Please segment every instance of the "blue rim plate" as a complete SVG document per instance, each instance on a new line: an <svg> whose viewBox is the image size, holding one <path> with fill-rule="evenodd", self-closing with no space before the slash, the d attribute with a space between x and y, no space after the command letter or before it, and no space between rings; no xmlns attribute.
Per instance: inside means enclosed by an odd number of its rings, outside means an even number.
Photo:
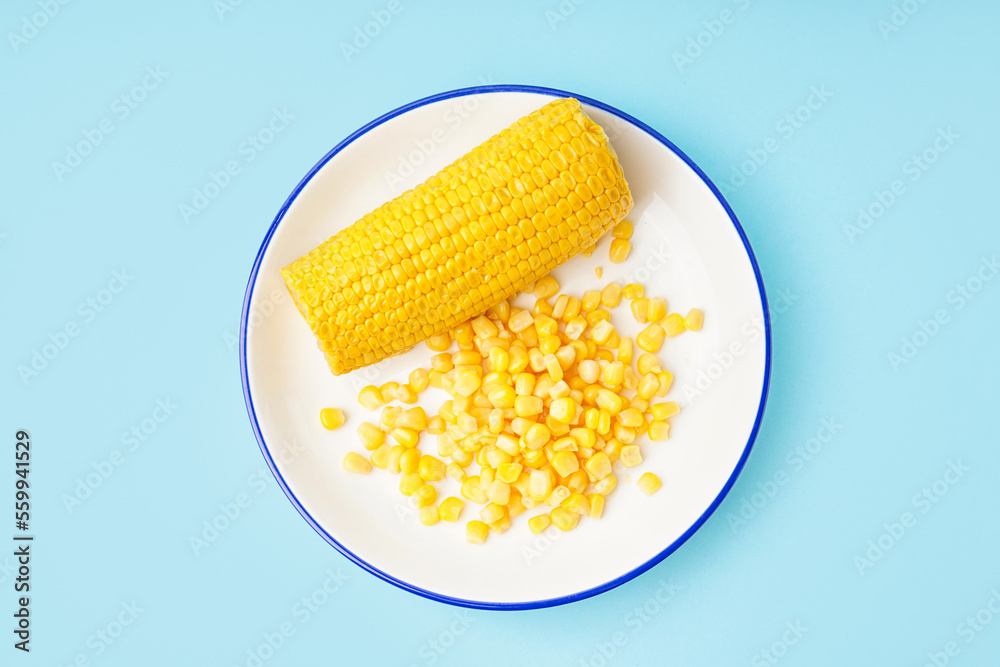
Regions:
<svg viewBox="0 0 1000 667"><path fill-rule="evenodd" d="M656 565L677 549L711 516L734 484L748 457L759 429L766 402L771 364L771 336L767 302L763 283L757 263L747 238L734 213L720 192L696 164L666 138L647 125L627 114L603 102L562 90L522 85L490 85L453 90L421 99L400 107L370 122L353 133L328 152L297 185L279 210L265 236L255 259L245 294L240 329L240 362L242 385L251 426L265 460L285 494L310 526L332 546L353 562L385 581L420 596L454 605L473 608L514 610L548 607L584 599L621 585ZM607 565L614 574L598 581L590 581L576 590L571 582L567 582L565 592L536 599L529 594L513 600L488 599L489 595L465 596L446 586L413 584L413 577L391 571L393 567L373 565L371 556L363 557L357 548L348 548L347 540L334 538L330 517L338 517L337 510L315 497L303 500L304 488L320 484L322 474L334 474L322 470L329 456L342 457L345 450L340 445L316 444L324 436L319 428L300 436L307 439L305 450L315 449L318 458L314 461L295 463L297 469L285 464L281 458L285 451L285 444L278 444L275 427L268 426L276 409L271 403L282 403L281 410L296 411L286 394L266 399L258 394L263 390L251 386L256 382L253 363L248 364L248 340L254 336L274 335L277 341L291 335L308 347L308 330L286 296L283 300L272 284L266 296L281 314L270 317L261 327L251 321L260 314L254 310L256 302L264 298L262 289L255 301L255 289L261 281L260 267L276 244L275 239L282 238L278 243L285 243L295 230L286 231L289 212L307 188L327 165L338 156L350 155L359 143L376 140L379 133L413 112L424 111L442 102L467 103L490 98L485 96L512 93L553 97L576 97L608 131L617 149L620 134L623 145L631 141L656 141L678 160L678 168L690 170L691 178L685 192L705 188L696 194L702 198L701 206L722 207L712 214L732 227L727 231L715 229L715 237L697 235L710 233L689 222L685 225L676 221L697 216L699 208L679 205L655 192L642 205L640 189L654 191L659 187L656 174L646 174L641 168L630 171L621 150L623 165L636 198L636 210L643 206L642 216L655 220L656 224L645 226L658 231L659 237L636 238L636 261L627 274L616 274L624 279L642 278L651 274L650 280L667 280L669 285L664 294L673 306L675 293L687 294L677 303L686 303L685 298L696 300L683 308L702 304L705 298L721 312L718 320L726 320L726 324L713 331L710 325L715 314L711 308L706 308L706 326L704 331L679 337L678 353L664 365L671 371L677 367L675 385L669 398L680 401L684 409L675 425L670 444L656 443L647 447L651 452L648 462L653 465L656 456L662 456L660 466L673 471L689 465L695 478L704 467L705 479L712 481L703 483L709 490L698 487L697 498L688 503L683 495L672 500L677 515L687 512L687 518L677 520L687 529L675 528L665 544L643 545L635 551L645 553L641 562L620 564L617 572L615 562ZM404 186L410 187L463 153L472 145L443 162L446 150L442 148L440 156L427 154L434 151L422 150L423 158L411 151L409 162L404 149L396 170L392 163L385 171L384 195L365 204L366 208L346 213L346 221L351 221L376 205L405 189L402 185L391 192L397 178L410 179ZM691 436L705 432L701 426L710 422L697 422L699 413L710 414L712 400L726 405L734 400L741 400L746 404L741 423L731 432L710 433L699 443ZM679 266L682 272L663 277L668 271L653 263L654 249L650 259L641 259L641 250L663 240L667 237L669 245L661 254L669 255L668 266ZM614 525L611 510L619 494L636 496L633 479L628 489L629 475L609 499L605 518L595 524ZM727 274L721 279L715 279L711 261L701 262L691 260L691 256L697 255L698 249L713 248L717 246L729 248L721 252L714 272ZM322 233L315 231L306 238L296 239L298 253L284 257L293 259L311 248L334 232L327 226ZM679 474L674 478L660 473L665 488L684 487L688 476ZM291 420L313 423L319 421L309 406L291 416ZM717 439L722 454L702 460L698 458L700 450L712 447ZM521 546L521 553L533 553L540 558L558 558L558 553L551 556L539 552L537 543L528 543L528 552ZM730 288L739 291L739 297L713 299L715 293ZM556 275L568 292L577 278L561 273ZM386 544L366 545L367 550L380 548L384 550L399 547L388 538ZM599 265L602 251L606 259L606 248L599 247L588 266ZM605 267L605 275L600 284L617 278L613 271L619 267ZM562 550L584 526L581 521L581 527L558 542ZM649 514L644 520L653 525L660 525L662 515ZM588 280L580 283L580 289L590 289L595 282L590 272ZM509 534L492 536L487 545L507 539ZM369 481L370 475L342 482L346 484ZM622 503L651 501L665 492L661 490L658 494L642 501L626 499ZM468 511L455 529L464 528L464 521L469 518ZM371 173L361 173L358 178L374 180ZM411 361L397 368L412 367L421 361ZM515 114L496 130L515 120L521 114ZM732 276L728 265L742 262L743 266L732 269ZM313 350L316 362L323 365L318 351ZM257 333L270 328L275 330L273 334ZM311 211L312 217L323 217L321 212ZM734 252L741 255L740 261L733 262ZM434 531L421 526L417 527L429 534ZM348 527L343 533L348 536L354 528ZM733 442L736 432L741 434L738 442ZM741 311L728 317L729 310ZM723 466L724 470L710 469L713 466ZM690 422L681 422L691 413ZM645 469L636 468L636 477ZM266 377L266 371L259 371L260 377ZM328 378L319 378L316 382L326 382ZM318 519L315 514L321 514L326 518ZM420 137L428 147L426 137ZM740 309L733 306L738 303L742 304ZM728 259L722 252L730 252ZM609 561L617 557L609 554ZM321 372L330 375L324 367ZM606 536L594 539L608 540ZM414 352L397 359L404 359Z"/></svg>

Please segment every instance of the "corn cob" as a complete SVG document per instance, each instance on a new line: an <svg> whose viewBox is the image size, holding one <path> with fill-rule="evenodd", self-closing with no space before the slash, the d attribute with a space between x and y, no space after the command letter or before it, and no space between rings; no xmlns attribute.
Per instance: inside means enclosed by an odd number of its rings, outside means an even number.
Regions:
<svg viewBox="0 0 1000 667"><path fill-rule="evenodd" d="M338 375L406 351L416 343L441 334L500 303L578 253L589 248L632 209L632 197L615 154L602 128L588 117L576 99L557 99L523 118L421 184L372 211L281 271L295 303L317 337L332 372Z"/></svg>

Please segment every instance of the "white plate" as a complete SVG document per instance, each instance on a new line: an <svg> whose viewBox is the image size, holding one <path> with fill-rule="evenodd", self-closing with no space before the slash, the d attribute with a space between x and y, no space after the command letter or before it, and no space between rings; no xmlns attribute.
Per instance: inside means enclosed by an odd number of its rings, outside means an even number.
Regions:
<svg viewBox="0 0 1000 667"><path fill-rule="evenodd" d="M688 158L654 130L608 105L563 91L522 86L488 86L448 92L409 104L367 124L327 154L295 188L269 229L254 264L244 302L241 348L243 385L250 419L265 459L291 501L313 528L348 558L383 579L412 592L449 603L480 608L522 609L555 605L588 597L619 585L658 563L687 539L716 508L739 474L753 443L764 407L769 376L770 340L766 301L758 269L742 229L720 193ZM580 98L589 114L606 129L618 154L635 200L633 250L625 264L609 263L607 237L590 258L576 257L554 272L564 290L576 295L611 281L644 283L647 295L666 296L671 310L684 314L694 305L705 310L705 329L667 340L660 356L676 378L668 399L682 403L668 442L651 443L643 437L644 463L630 471L615 465L619 481L600 521L583 519L573 532L532 535L526 521L542 507L515 518L512 528L477 547L464 541L465 522L477 517L478 507L468 502L460 522L424 527L398 489L399 477L378 469L363 477L342 470L344 453L361 448L354 430L362 420L377 419L356 403L359 387L405 378L409 370L427 363L431 353L423 344L401 356L338 378L330 373L309 329L289 298L278 270L380 204L425 179L490 136L558 95ZM324 406L341 406L349 416L346 425L331 433L320 426L318 414ZM641 472L654 471L664 483L659 492L647 498L634 485ZM634 336L638 330L623 300L612 320ZM420 402L435 413L445 394L429 389ZM450 478L439 484L439 498L460 493ZM436 454L433 436L423 435L421 448ZM602 280L594 276L596 266L604 267Z"/></svg>

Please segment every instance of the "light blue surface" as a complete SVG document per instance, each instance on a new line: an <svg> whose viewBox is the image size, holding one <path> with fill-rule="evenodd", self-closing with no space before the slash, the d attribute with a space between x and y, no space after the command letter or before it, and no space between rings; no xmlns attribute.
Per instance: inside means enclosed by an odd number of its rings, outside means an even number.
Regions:
<svg viewBox="0 0 1000 667"><path fill-rule="evenodd" d="M16 652L8 629L0 664L70 665L80 654L92 665L253 665L248 656L286 623L293 631L264 665L602 664L602 649L623 665L770 665L761 651L775 649L781 665L904 664L992 665L1000 651L1000 617L985 610L1000 585L996 415L1000 280L987 280L969 301L958 292L1000 248L995 209L999 51L993 33L1000 12L990 3L897 2L899 29L890 32L894 3L700 3L673 9L654 3L563 2L542 2L459 10L409 1L349 62L340 47L390 4L243 3L220 18L210 1L149 6L9 2L1 14L5 215L0 222L4 373L0 435L9 442L3 470L12 470L14 432L25 427L33 438L32 654ZM677 144L725 190L756 251L774 314L774 363L768 410L749 464L721 508L690 541L653 570L606 594L554 610L508 613L457 610L398 590L351 565L307 527L266 470L245 416L234 340L246 279L265 230L293 186L328 149L370 119L421 96L483 82L537 84L574 90L607 102L645 121ZM200 214L185 222L179 209L232 159L241 169ZM105 119L114 130L61 181L52 166ZM238 497L250 504L197 556L188 540ZM122 463L71 513L63 498L117 450ZM846 228L899 179L903 193L860 235ZM949 129L957 137L917 181L912 160ZM242 143L269 124L275 111L295 117L260 152ZM15 605L10 560L0 557L0 611L10 620ZM66 344L35 377L18 375L51 338ZM133 603L143 611L108 647L96 634L122 617ZM813 87L831 94L795 128L781 121L809 100ZM133 109L114 101L143 83L148 67L163 72ZM10 40L45 5L54 15L23 44ZM743 184L733 173L767 146L774 152ZM947 476L955 481L933 505L917 495ZM857 561L880 539L892 547L869 568ZM314 612L300 604L328 581L332 592ZM902 365L888 356L904 353L904 336L921 347ZM685 64L674 58L699 38L705 46ZM12 505L13 475L6 471L0 497ZM127 283L119 293L102 292L123 269ZM122 434L144 426L150 434L136 445ZM743 525L735 522L745 502L759 505ZM3 543L14 532L12 511L0 526ZM809 445L820 448L808 461L793 452ZM79 333L63 342L58 333L74 323Z"/></svg>

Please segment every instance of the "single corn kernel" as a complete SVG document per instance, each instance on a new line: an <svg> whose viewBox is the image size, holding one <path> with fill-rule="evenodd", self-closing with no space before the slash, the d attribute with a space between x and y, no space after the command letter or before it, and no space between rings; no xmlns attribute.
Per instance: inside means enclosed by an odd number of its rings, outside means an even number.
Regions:
<svg viewBox="0 0 1000 667"><path fill-rule="evenodd" d="M345 417L342 411L337 408L323 408L320 413L320 420L324 428L328 430L333 430L342 425L345 421Z"/></svg>
<svg viewBox="0 0 1000 667"><path fill-rule="evenodd" d="M389 381L380 386L379 391L386 403L396 400L399 383L393 381Z"/></svg>
<svg viewBox="0 0 1000 667"><path fill-rule="evenodd" d="M417 473L403 473L400 478L399 491L405 496L411 496L423 483L423 481Z"/></svg>
<svg viewBox="0 0 1000 667"><path fill-rule="evenodd" d="M631 364L633 353L633 340L629 337L623 337L620 342L617 356L619 361L626 365Z"/></svg>
<svg viewBox="0 0 1000 667"><path fill-rule="evenodd" d="M517 395L522 396L532 395L536 381L536 376L531 373L521 373L517 375L515 382L515 390Z"/></svg>
<svg viewBox="0 0 1000 667"><path fill-rule="evenodd" d="M603 268L599 266L595 268L595 277L599 279L601 279L603 275Z"/></svg>
<svg viewBox="0 0 1000 667"><path fill-rule="evenodd" d="M670 424L667 422L659 420L654 420L649 424L648 431L648 436L651 441L662 441L669 438Z"/></svg>
<svg viewBox="0 0 1000 667"><path fill-rule="evenodd" d="M563 375L562 368L554 353L547 353L544 357L545 368L554 382L562 381Z"/></svg>
<svg viewBox="0 0 1000 667"><path fill-rule="evenodd" d="M575 454L571 452L561 451L563 452L556 452L551 458L551 464L556 473L561 477L566 477L579 469L579 462Z"/></svg>
<svg viewBox="0 0 1000 667"><path fill-rule="evenodd" d="M596 323L591 330L591 338L600 345L604 345L609 339L614 329L610 322L602 320Z"/></svg>
<svg viewBox="0 0 1000 667"><path fill-rule="evenodd" d="M686 329L684 318L678 313L672 313L664 319L663 323L665 330L667 336L672 338L684 332Z"/></svg>
<svg viewBox="0 0 1000 667"><path fill-rule="evenodd" d="M377 427L367 422L363 422L357 427L357 432L361 440L363 446L368 450L374 450L380 446L385 442L385 433Z"/></svg>
<svg viewBox="0 0 1000 667"><path fill-rule="evenodd" d="M587 320L583 317L578 315L568 320L566 324L565 331L566 336L571 340L578 340L582 336L588 325Z"/></svg>
<svg viewBox="0 0 1000 667"><path fill-rule="evenodd" d="M401 454L399 463L401 472L405 474L415 473L418 472L421 454L419 450L415 449L407 449Z"/></svg>
<svg viewBox="0 0 1000 667"><path fill-rule="evenodd" d="M560 287L555 278L550 275L547 275L536 281L532 294L537 298L542 299L546 299L558 293Z"/></svg>
<svg viewBox="0 0 1000 667"><path fill-rule="evenodd" d="M508 351L498 346L491 348L488 355L489 369L495 372L506 372L509 366L510 356Z"/></svg>
<svg viewBox="0 0 1000 667"><path fill-rule="evenodd" d="M567 306L569 297L564 294L560 294L557 298L553 307L551 317L558 320L562 318L566 307Z"/></svg>
<svg viewBox="0 0 1000 667"><path fill-rule="evenodd" d="M415 403L418 397L414 388L408 384L402 384L397 391L397 399L406 404L411 404Z"/></svg>
<svg viewBox="0 0 1000 667"><path fill-rule="evenodd" d="M373 466L382 469L387 469L390 457L391 449L388 444L383 444L379 446L370 454L369 459Z"/></svg>
<svg viewBox="0 0 1000 667"><path fill-rule="evenodd" d="M635 408L629 408L622 410L617 416L617 420L622 426L634 428L639 426L643 423L644 419L642 412Z"/></svg>
<svg viewBox="0 0 1000 667"><path fill-rule="evenodd" d="M617 394L607 389L602 389L598 390L597 399L597 405L600 409L608 411L609 417L617 414L624 408L624 399Z"/></svg>
<svg viewBox="0 0 1000 667"><path fill-rule="evenodd" d="M503 431L504 423L503 410L499 408L495 408L490 411L488 422L488 429L490 433L499 435Z"/></svg>
<svg viewBox="0 0 1000 667"><path fill-rule="evenodd" d="M594 484L594 491L604 496L608 495L615 489L617 482L616 478L614 474L611 474Z"/></svg>
<svg viewBox="0 0 1000 667"><path fill-rule="evenodd" d="M423 484L415 491L411 497L418 508L433 504L437 498L437 492L435 488L428 484Z"/></svg>
<svg viewBox="0 0 1000 667"><path fill-rule="evenodd" d="M446 426L445 420L440 415L436 415L427 420L427 432L433 435L439 435L444 433Z"/></svg>
<svg viewBox="0 0 1000 667"><path fill-rule="evenodd" d="M419 439L419 434L417 431L407 428L394 428L389 432L392 438L401 445L407 448L414 448L417 446Z"/></svg>
<svg viewBox="0 0 1000 667"><path fill-rule="evenodd" d="M548 514L540 514L529 519L528 526L532 533L539 534L551 525L551 521Z"/></svg>
<svg viewBox="0 0 1000 667"><path fill-rule="evenodd" d="M446 466L447 474L460 484L463 484L468 479L468 475L464 471L463 467L456 462L453 461Z"/></svg>
<svg viewBox="0 0 1000 667"><path fill-rule="evenodd" d="M511 315L507 325L510 331L515 333L519 333L525 330L533 323L534 319L531 312L527 310L518 310L517 312Z"/></svg>
<svg viewBox="0 0 1000 667"><path fill-rule="evenodd" d="M579 450L578 444L575 438L567 436L557 439L552 446L552 451L557 452L566 451L575 452Z"/></svg>
<svg viewBox="0 0 1000 667"><path fill-rule="evenodd" d="M593 493L586 496L589 506L588 516L595 519L600 519L603 513L605 502L605 497L598 493Z"/></svg>
<svg viewBox="0 0 1000 667"><path fill-rule="evenodd" d="M527 368L529 361L529 357L527 351L523 346L517 347L512 346L511 350L509 351L510 359L508 366L508 372L512 374L519 374Z"/></svg>
<svg viewBox="0 0 1000 667"><path fill-rule="evenodd" d="M570 387L565 380L558 380L549 390L549 398L554 400L564 398L570 396L571 391Z"/></svg>
<svg viewBox="0 0 1000 667"><path fill-rule="evenodd" d="M621 286L613 282L604 287L601 293L601 302L603 306L611 308L616 307L621 301L622 290Z"/></svg>
<svg viewBox="0 0 1000 667"><path fill-rule="evenodd" d="M390 430L394 425L396 419L402 412L402 408L395 406L387 406L383 408L380 418L380 427L385 430Z"/></svg>
<svg viewBox="0 0 1000 667"><path fill-rule="evenodd" d="M524 437L525 445L529 450L538 450L545 446L551 439L551 433L545 425L541 424L534 424L528 430Z"/></svg>
<svg viewBox="0 0 1000 667"><path fill-rule="evenodd" d="M467 523L466 534L466 542L473 544L483 544L487 539L489 531L489 527L483 522L476 520L472 520Z"/></svg>
<svg viewBox="0 0 1000 667"><path fill-rule="evenodd" d="M636 344L642 349L647 352L654 353L658 351L662 345L665 333L664 329L660 324L652 323L640 332L636 338Z"/></svg>
<svg viewBox="0 0 1000 667"><path fill-rule="evenodd" d="M418 511L418 518L422 524L428 526L437 524L440 520L439 509L432 504L430 505L420 507Z"/></svg>
<svg viewBox="0 0 1000 667"><path fill-rule="evenodd" d="M704 317L703 311L697 308L691 308L684 319L684 324L687 330L694 331L700 331L703 325Z"/></svg>
<svg viewBox="0 0 1000 667"><path fill-rule="evenodd" d="M611 413L606 409L600 409L599 413L598 424L596 430L601 435L607 435L611 430Z"/></svg>
<svg viewBox="0 0 1000 667"><path fill-rule="evenodd" d="M402 453L406 450L400 445L395 445L390 448L389 459L387 465L387 470L394 474L401 474L401 469L400 464Z"/></svg>
<svg viewBox="0 0 1000 667"><path fill-rule="evenodd" d="M372 411L384 404L384 400L379 388L372 385L368 385L359 391L358 399L359 403L364 407Z"/></svg>
<svg viewBox="0 0 1000 667"><path fill-rule="evenodd" d="M487 492L487 496L491 502L502 506L508 504L510 497L510 484L499 479L495 479L491 484Z"/></svg>
<svg viewBox="0 0 1000 667"><path fill-rule="evenodd" d="M348 452L345 456L343 462L343 468L349 472L361 474L368 474L371 470L371 463L361 455L354 452Z"/></svg>
<svg viewBox="0 0 1000 667"><path fill-rule="evenodd" d="M613 238L627 240L631 238L633 231L633 224L626 220L622 220L613 227L612 232Z"/></svg>
<svg viewBox="0 0 1000 667"><path fill-rule="evenodd" d="M502 385L491 389L488 398L490 404L495 408L503 409L514 408L517 396L515 388L508 385Z"/></svg>
<svg viewBox="0 0 1000 667"><path fill-rule="evenodd" d="M538 501L543 501L550 495L554 487L555 479L552 470L532 470L529 477L529 491L528 495Z"/></svg>
<svg viewBox="0 0 1000 667"><path fill-rule="evenodd" d="M431 359L431 366L433 370L443 373L450 371L453 367L452 357L450 353L445 352L434 356Z"/></svg>
<svg viewBox="0 0 1000 667"><path fill-rule="evenodd" d="M517 396L515 402L514 408L518 417L528 417L540 414L543 409L543 403L541 398L534 396Z"/></svg>
<svg viewBox="0 0 1000 667"><path fill-rule="evenodd" d="M659 385L654 395L658 397L664 397L668 393L673 381L673 377L672 374L666 371L662 371L657 374Z"/></svg>
<svg viewBox="0 0 1000 667"><path fill-rule="evenodd" d="M596 480L600 480L604 478L612 472L612 466L609 456L604 452L597 452L590 457L585 464L585 468Z"/></svg>
<svg viewBox="0 0 1000 667"><path fill-rule="evenodd" d="M589 513L590 503L582 493L574 491L560 504L560 506L581 515Z"/></svg>
<svg viewBox="0 0 1000 667"><path fill-rule="evenodd" d="M451 338L450 333L446 332L436 336L432 336L426 340L425 344L430 350L440 352L448 350L451 344Z"/></svg>
<svg viewBox="0 0 1000 667"><path fill-rule="evenodd" d="M612 240L609 255L609 260L614 264L620 264L626 260L631 250L631 245L629 241L625 239L617 238Z"/></svg>
<svg viewBox="0 0 1000 667"><path fill-rule="evenodd" d="M426 428L428 423L424 409L418 406L404 411L397 417L394 426L397 428L408 428L416 431L420 431Z"/></svg>
<svg viewBox="0 0 1000 667"><path fill-rule="evenodd" d="M589 359L587 359L580 362L577 369L580 377L589 384L597 383L600 371L599 367L596 361Z"/></svg>
<svg viewBox="0 0 1000 667"><path fill-rule="evenodd" d="M637 396L644 400L648 400L652 398L659 385L658 377L652 373L647 373L640 379L636 388Z"/></svg>
<svg viewBox="0 0 1000 667"><path fill-rule="evenodd" d="M497 475L498 479L508 484L514 484L518 480L523 469L523 465L519 463L514 462L510 463L505 463L499 466L497 470Z"/></svg>
<svg viewBox="0 0 1000 667"><path fill-rule="evenodd" d="M456 522L460 516L464 507L465 502L456 497L448 497L439 504L438 511L440 520L451 522Z"/></svg>
<svg viewBox="0 0 1000 667"><path fill-rule="evenodd" d="M549 407L549 416L562 423L567 424L571 422L575 417L577 405L572 398L566 397L553 400Z"/></svg>
<svg viewBox="0 0 1000 667"><path fill-rule="evenodd" d="M553 509L550 513L550 519L552 524L558 529L562 531L569 531L576 527L579 521L580 514L560 506Z"/></svg>
<svg viewBox="0 0 1000 667"><path fill-rule="evenodd" d="M445 457L453 455L458 449L458 444L454 438L446 432L438 435L437 442L437 451L440 456Z"/></svg>
<svg viewBox="0 0 1000 667"><path fill-rule="evenodd" d="M493 322L484 316L480 315L472 320L471 323L473 331L476 337L483 338L498 336L499 330Z"/></svg>
<svg viewBox="0 0 1000 667"><path fill-rule="evenodd" d="M649 308L649 299L642 297L640 297L633 300L630 307L634 318L638 323L643 324L649 322L649 318L648 314Z"/></svg>
<svg viewBox="0 0 1000 667"><path fill-rule="evenodd" d="M631 300L645 296L644 295L644 287L640 284L632 283L625 286L622 294L623 298Z"/></svg>
<svg viewBox="0 0 1000 667"><path fill-rule="evenodd" d="M638 479L637 484L638 488L646 495L651 495L661 488L661 482L657 476L650 472L646 472Z"/></svg>
<svg viewBox="0 0 1000 667"><path fill-rule="evenodd" d="M446 466L443 461L431 455L424 455L420 457L418 471L421 478L427 481L440 481L446 476Z"/></svg>
<svg viewBox="0 0 1000 667"><path fill-rule="evenodd" d="M567 301L566 307L562 317L563 321L567 322L579 315L581 310L581 302L579 298L572 296L570 296Z"/></svg>
<svg viewBox="0 0 1000 667"><path fill-rule="evenodd" d="M648 312L648 319L650 322L661 323L667 314L667 308L666 301L661 297L654 297L649 299Z"/></svg>
<svg viewBox="0 0 1000 667"><path fill-rule="evenodd" d="M659 360L655 354L646 352L640 355L637 361L637 370L642 376L650 373L659 373L662 369Z"/></svg>
<svg viewBox="0 0 1000 667"><path fill-rule="evenodd" d="M417 368L408 375L409 384L415 392L419 393L425 390L429 383L429 377L428 370L423 368Z"/></svg>
<svg viewBox="0 0 1000 667"><path fill-rule="evenodd" d="M627 445L622 448L620 454L620 460L623 465L627 467L634 467L642 462L642 458L641 451L638 445Z"/></svg>
<svg viewBox="0 0 1000 667"><path fill-rule="evenodd" d="M490 502L480 510L480 518L483 522L488 524L499 520L506 515L506 511L504 507L496 503Z"/></svg>
<svg viewBox="0 0 1000 667"><path fill-rule="evenodd" d="M601 300L601 293L597 290L584 291L581 301L581 309L583 313L588 313L598 308Z"/></svg>
<svg viewBox="0 0 1000 667"><path fill-rule="evenodd" d="M676 402L672 401L668 402L660 403L651 406L651 413L654 419L662 421L674 416L680 412L680 407Z"/></svg>
<svg viewBox="0 0 1000 667"><path fill-rule="evenodd" d="M602 374L602 383L607 387L616 388L620 386L624 379L624 373L625 369L624 364L620 361L610 363L604 367Z"/></svg>

